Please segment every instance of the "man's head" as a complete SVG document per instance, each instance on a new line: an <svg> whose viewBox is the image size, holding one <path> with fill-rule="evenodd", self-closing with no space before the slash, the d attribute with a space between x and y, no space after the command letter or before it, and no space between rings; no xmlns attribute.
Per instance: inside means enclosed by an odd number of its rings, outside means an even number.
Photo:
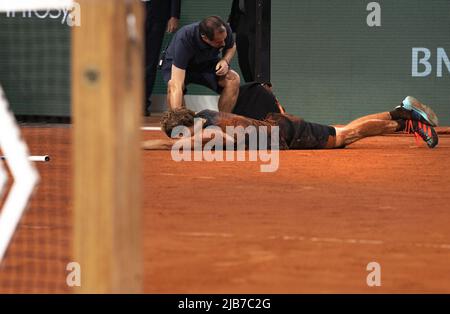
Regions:
<svg viewBox="0 0 450 314"><path fill-rule="evenodd" d="M227 34L226 23L218 16L210 16L201 21L199 27L202 40L211 46L219 49L225 47L225 39L227 38Z"/></svg>
<svg viewBox="0 0 450 314"><path fill-rule="evenodd" d="M179 108L172 110L170 110L164 113L161 119L161 123L162 129L167 135L167 136L171 137L172 131L176 126L183 126L190 127L194 125L195 112L183 107L184 108Z"/></svg>

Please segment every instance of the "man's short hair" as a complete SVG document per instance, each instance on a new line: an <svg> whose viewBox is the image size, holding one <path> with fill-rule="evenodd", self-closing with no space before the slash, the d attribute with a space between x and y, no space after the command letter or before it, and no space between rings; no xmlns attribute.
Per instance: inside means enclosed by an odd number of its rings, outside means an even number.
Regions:
<svg viewBox="0 0 450 314"><path fill-rule="evenodd" d="M183 107L184 108L179 108L172 110L170 110L164 113L161 119L161 125L162 129L167 135L167 136L171 137L172 131L176 126L184 126L189 127L193 125L194 123L195 112Z"/></svg>
<svg viewBox="0 0 450 314"><path fill-rule="evenodd" d="M226 32L226 24L224 20L219 16L209 16L200 22L199 28L200 30L200 34L206 36L210 41L214 40L215 33L216 31L221 32Z"/></svg>

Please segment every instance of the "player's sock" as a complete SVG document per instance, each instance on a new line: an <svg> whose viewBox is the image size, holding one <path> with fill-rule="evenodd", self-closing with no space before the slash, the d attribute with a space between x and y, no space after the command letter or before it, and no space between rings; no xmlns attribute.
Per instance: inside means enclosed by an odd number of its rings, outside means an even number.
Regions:
<svg viewBox="0 0 450 314"><path fill-rule="evenodd" d="M402 119L398 119L400 120L396 120L398 124L398 128L397 126L396 132L403 131L405 131L406 127L406 121Z"/></svg>
<svg viewBox="0 0 450 314"><path fill-rule="evenodd" d="M399 120L401 119L406 120L410 120L412 119L412 115L411 111L407 110L399 106L400 107L397 107L393 110L389 112L392 119L393 120Z"/></svg>
<svg viewBox="0 0 450 314"><path fill-rule="evenodd" d="M408 96L402 103L393 110L389 112L391 116L392 120L397 120L401 119L419 121L428 125L433 126L438 126L438 119L435 113L430 107L423 104L416 99L412 97Z"/></svg>

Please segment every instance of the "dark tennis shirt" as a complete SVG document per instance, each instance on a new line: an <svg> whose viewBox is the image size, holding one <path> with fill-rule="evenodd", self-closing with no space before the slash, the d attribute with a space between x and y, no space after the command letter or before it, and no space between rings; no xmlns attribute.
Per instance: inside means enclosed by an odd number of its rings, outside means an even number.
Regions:
<svg viewBox="0 0 450 314"><path fill-rule="evenodd" d="M259 83L255 82L251 82L240 86L239 93L236 103L233 109L233 113L239 115L250 118L258 120L264 120L268 113L279 113L280 110L277 104L277 100L273 93L270 92Z"/></svg>
<svg viewBox="0 0 450 314"><path fill-rule="evenodd" d="M226 126L241 126L245 128L249 126L256 126L254 127L264 126L268 126L268 136L270 136L270 126L279 126L279 149L323 149L327 144L329 136L335 136L336 132L334 128L330 126L308 122L298 117L289 114L273 113L268 114L265 120L262 121L248 118L230 113L219 112L210 110L203 110L196 114L196 117L206 120L204 127L213 126L219 126L226 134ZM270 144L270 138L268 138L267 143Z"/></svg>

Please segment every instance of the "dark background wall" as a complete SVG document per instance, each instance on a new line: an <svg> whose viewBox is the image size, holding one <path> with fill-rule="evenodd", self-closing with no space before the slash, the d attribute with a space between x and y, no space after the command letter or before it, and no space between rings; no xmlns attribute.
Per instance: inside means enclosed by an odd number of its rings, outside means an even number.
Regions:
<svg viewBox="0 0 450 314"><path fill-rule="evenodd" d="M70 116L70 54L71 30L67 25L56 19L39 19L34 16L24 18L21 13L16 13L16 17L7 18L5 13L0 13L0 82L15 114L26 115Z"/></svg>
<svg viewBox="0 0 450 314"><path fill-rule="evenodd" d="M412 95L432 105L440 117L441 124L450 125L450 74L444 63L442 77L436 77L437 48L442 48L450 58L450 0L389 0L377 1L381 7L381 27L369 27L366 22L369 12L366 8L370 1L358 0L272 0L272 49L271 53L272 77L276 93L289 112L321 123L343 123L363 114L387 110L400 103L405 96ZM7 93L15 112L66 115L70 114L70 29L56 21L45 20L33 21L19 34L12 31L15 22L23 24L23 20L7 20L0 13L0 81ZM232 1L184 0L182 4L182 26L210 15L217 14L227 18ZM412 49L416 47L428 48L431 54L432 73L425 77L412 77ZM207 89L190 85L189 94L211 95ZM154 94L165 94L165 87L158 76ZM41 42L48 43L48 47L42 47ZM238 70L236 59L232 65ZM166 36L165 45L171 36ZM27 52L23 52L23 47L28 47Z"/></svg>
<svg viewBox="0 0 450 314"><path fill-rule="evenodd" d="M386 110L399 103L406 95L413 95L426 102L432 104L444 124L450 125L450 74L444 66L443 77L436 77L436 47L443 47L450 58L450 0L392 0L378 1L381 7L381 27L368 27L366 19L369 12L365 10L370 1L358 0L339 1L335 0L283 0L272 2L272 79L276 85L277 92L290 112L324 123L342 123L366 113ZM425 47L431 50L431 63L434 69L429 77L411 77L412 47Z"/></svg>

